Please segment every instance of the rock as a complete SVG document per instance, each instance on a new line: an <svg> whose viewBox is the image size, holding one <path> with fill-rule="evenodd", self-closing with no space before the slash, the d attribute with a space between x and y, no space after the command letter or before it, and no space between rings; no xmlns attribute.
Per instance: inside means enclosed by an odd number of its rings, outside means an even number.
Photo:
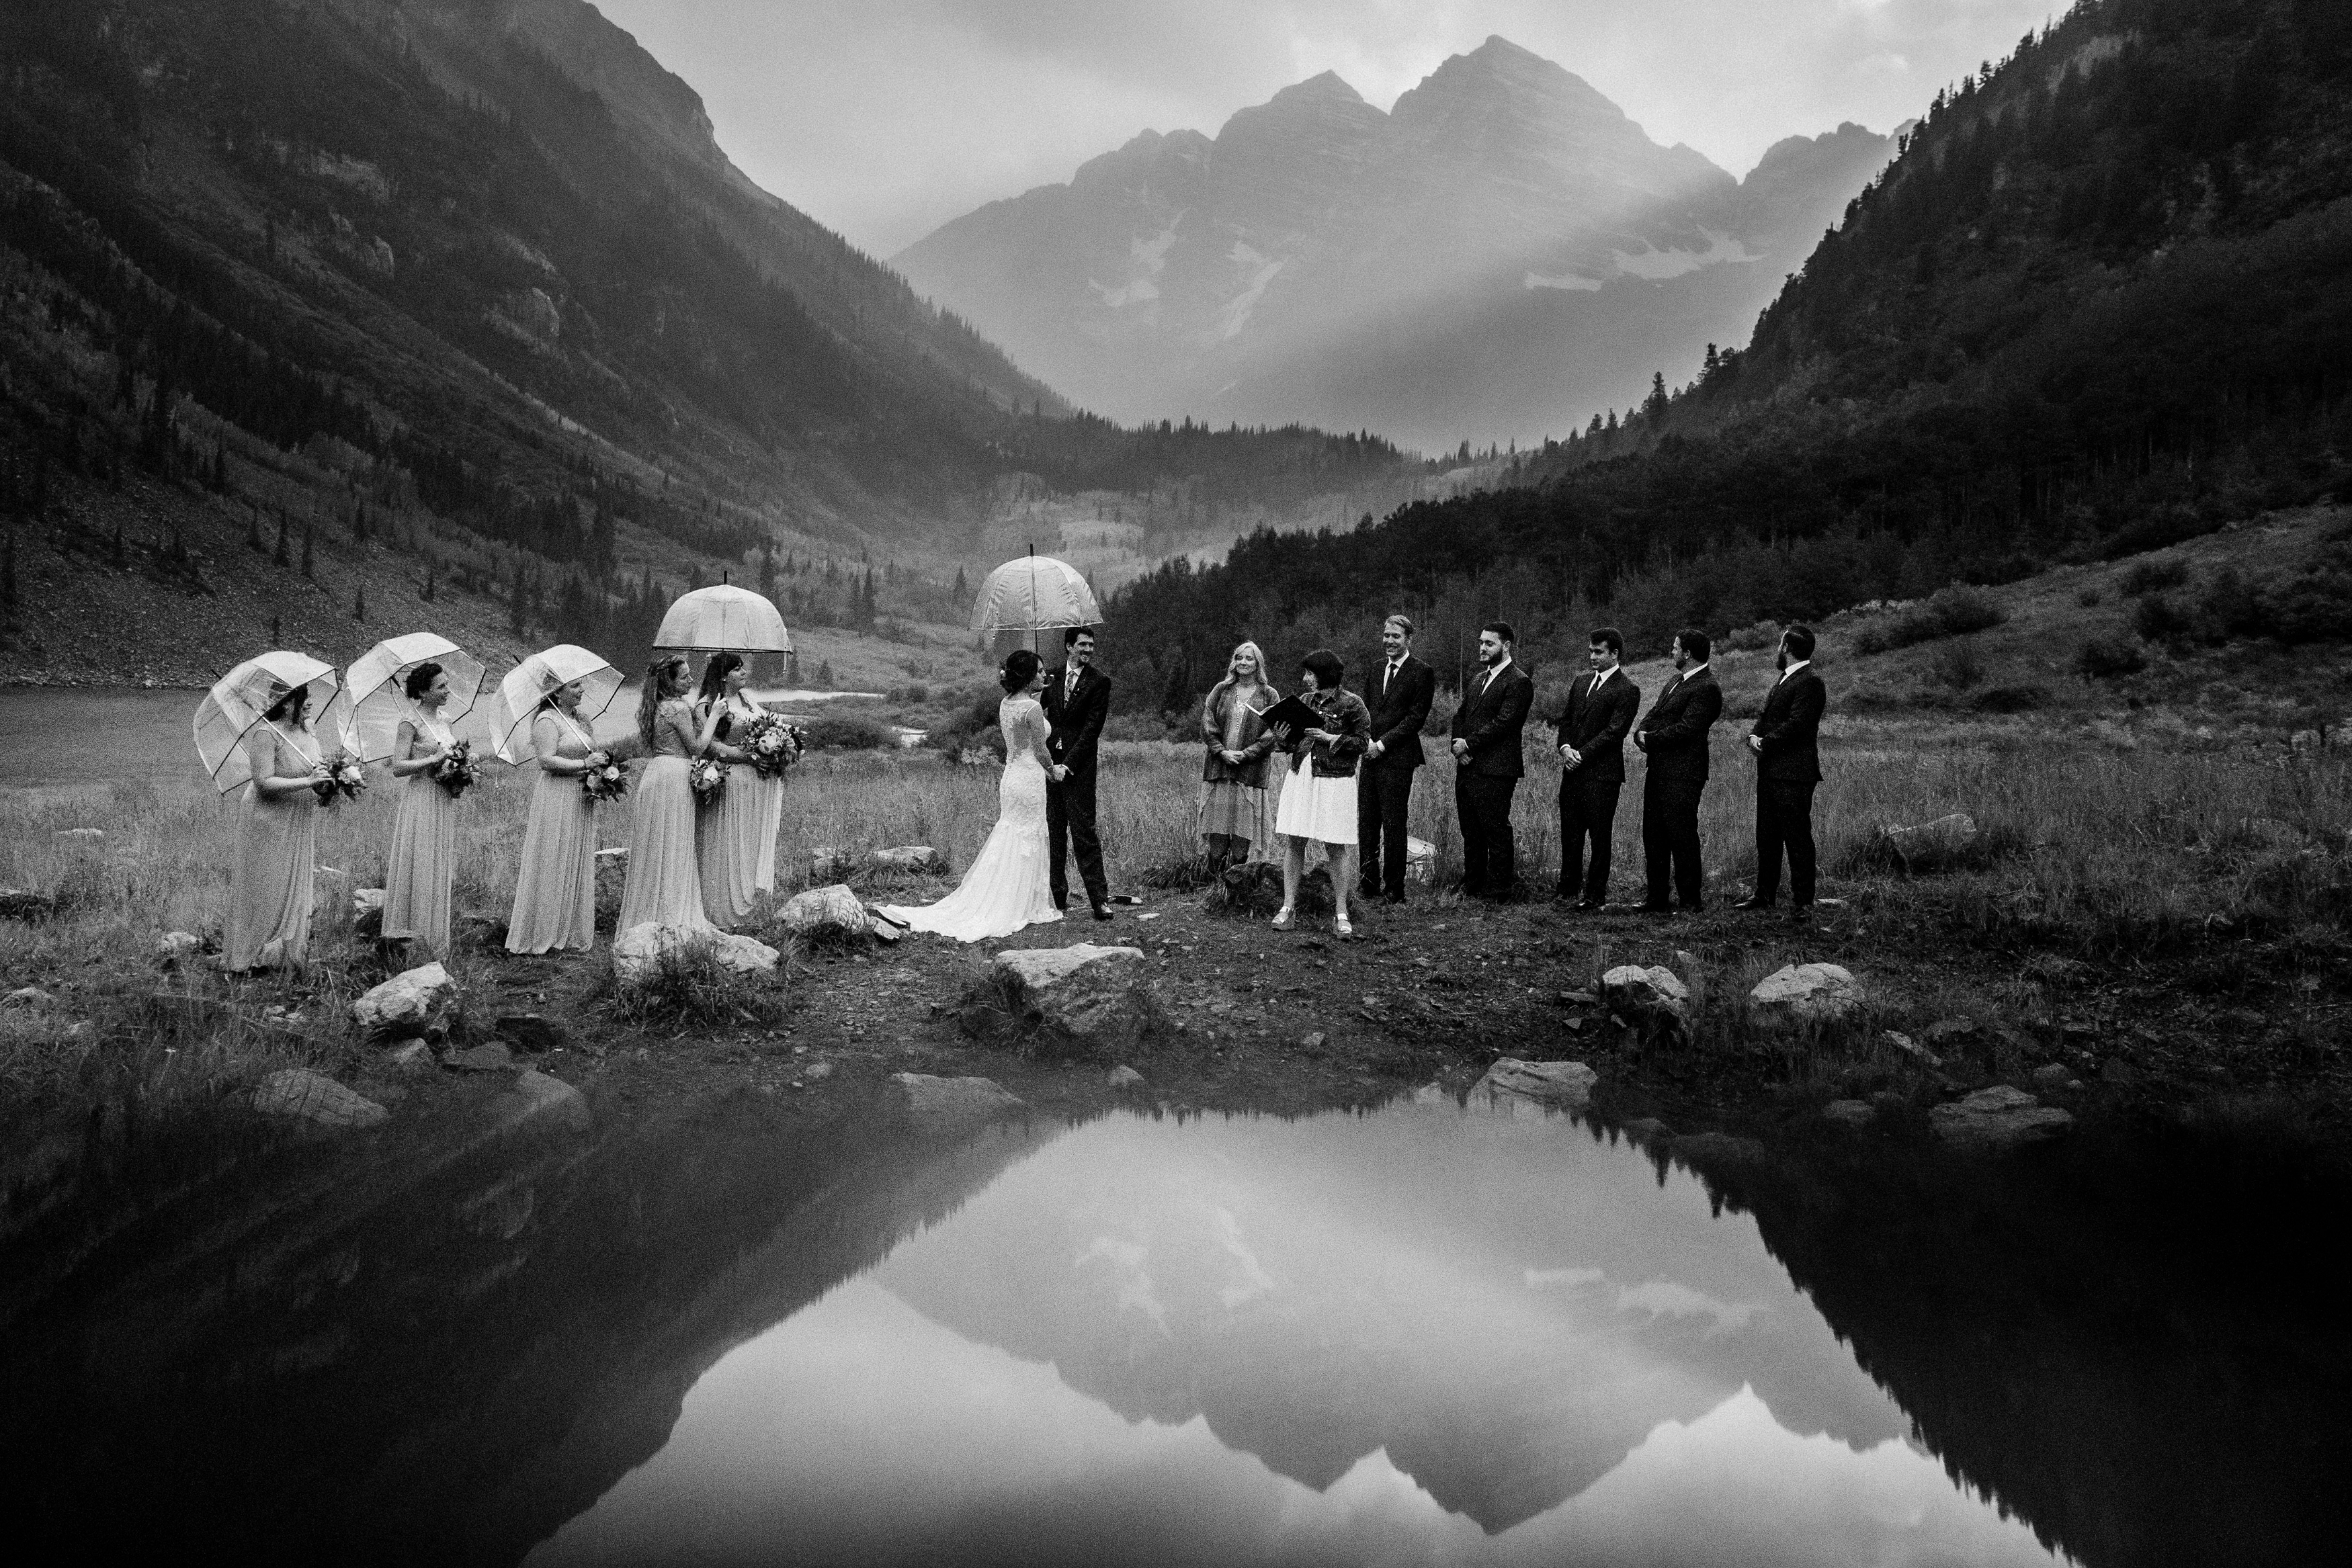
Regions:
<svg viewBox="0 0 2352 1568"><path fill-rule="evenodd" d="M1924 1032L1928 1045L1941 1049L1955 1045L1979 1033L1979 1024L1968 1017L1955 1016L1937 1020L1929 1025Z"/></svg>
<svg viewBox="0 0 2352 1568"><path fill-rule="evenodd" d="M159 936L156 944L156 954L168 961L178 961L201 951L203 945L201 938L189 932L175 930Z"/></svg>
<svg viewBox="0 0 2352 1568"><path fill-rule="evenodd" d="M750 936L644 922L621 935L612 945L616 977L624 984L637 982L653 973L662 955L694 948L706 949L720 967L742 976L772 973L781 960L779 951Z"/></svg>
<svg viewBox="0 0 2352 1568"><path fill-rule="evenodd" d="M498 1034L519 1048L530 1052L543 1052L561 1049L566 1042L566 1033L561 1025L536 1013L517 1013L499 1016L494 1026Z"/></svg>
<svg viewBox="0 0 2352 1568"><path fill-rule="evenodd" d="M586 1131L593 1118L586 1099L577 1088L537 1069L527 1069L519 1074L512 1087L493 1103L503 1122L509 1127L527 1120L543 1118L546 1124L577 1132Z"/></svg>
<svg viewBox="0 0 2352 1568"><path fill-rule="evenodd" d="M503 1042L490 1042L461 1051L448 1052L443 1059L444 1065L459 1071L512 1071L517 1064L510 1050Z"/></svg>
<svg viewBox="0 0 2352 1568"><path fill-rule="evenodd" d="M2099 1076L2102 1081L2121 1087L2129 1087L2139 1083L2141 1075L2138 1070L2120 1056L2109 1056L2100 1063Z"/></svg>
<svg viewBox="0 0 2352 1568"><path fill-rule="evenodd" d="M0 917L30 923L47 919L56 913L56 902L52 896L27 890L14 888L0 888Z"/></svg>
<svg viewBox="0 0 2352 1568"><path fill-rule="evenodd" d="M1409 836L1407 840L1407 880L1415 883L1426 883L1432 876L1435 862L1435 846L1429 841Z"/></svg>
<svg viewBox="0 0 2352 1568"><path fill-rule="evenodd" d="M1677 949L1674 954L1674 965L1684 977L1695 976L1699 967L1699 962L1696 955L1687 950Z"/></svg>
<svg viewBox="0 0 2352 1568"><path fill-rule="evenodd" d="M387 1051L383 1060L386 1065L404 1071L420 1070L434 1065L434 1059L431 1048L421 1040L408 1040Z"/></svg>
<svg viewBox="0 0 2352 1568"><path fill-rule="evenodd" d="M56 839L86 842L95 842L103 840L106 836L104 831L94 827L82 827L58 831L53 834Z"/></svg>
<svg viewBox="0 0 2352 1568"><path fill-rule="evenodd" d="M1324 1050L1327 1039L1326 1033L1319 1031L1312 1031L1301 1038L1300 1048L1303 1052L1310 1056L1318 1055Z"/></svg>
<svg viewBox="0 0 2352 1568"><path fill-rule="evenodd" d="M1533 1062L1513 1058L1497 1059L1470 1091L1473 1102L1483 1100L1491 1106L1506 1101L1578 1110L1586 1108L1598 1074L1582 1062L1561 1061Z"/></svg>
<svg viewBox="0 0 2352 1568"><path fill-rule="evenodd" d="M2289 748L2291 752L2315 752L2321 748L2323 744L2322 732L2316 728L2294 731L2290 737Z"/></svg>
<svg viewBox="0 0 2352 1568"><path fill-rule="evenodd" d="M444 1032L459 988L442 964L436 962L412 968L373 988L351 1005L353 1019L375 1040L384 1040Z"/></svg>
<svg viewBox="0 0 2352 1568"><path fill-rule="evenodd" d="M1107 1083L1114 1089L1125 1089L1143 1086L1146 1082L1143 1075L1130 1066L1122 1064L1113 1068L1108 1075Z"/></svg>
<svg viewBox="0 0 2352 1568"><path fill-rule="evenodd" d="M1887 827L1881 830L1881 839L1905 871L1913 874L1952 866L1976 840L1979 831L1974 819L1965 812L1953 813L1921 825L1910 827Z"/></svg>
<svg viewBox="0 0 2352 1568"><path fill-rule="evenodd" d="M818 846L811 850L810 882L816 883L827 883L847 875L856 869L857 857L852 852L829 846Z"/></svg>
<svg viewBox="0 0 2352 1568"><path fill-rule="evenodd" d="M1864 991L1851 972L1839 966L1823 963L1788 966L1761 980L1750 993L1750 1003L1759 1009L1788 1019L1810 1021L1827 1021L1845 1016L1864 1001Z"/></svg>
<svg viewBox="0 0 2352 1568"><path fill-rule="evenodd" d="M2032 1082L2044 1091L2062 1088L2074 1078L2070 1069L2060 1063L2047 1063L2035 1069L2032 1076Z"/></svg>
<svg viewBox="0 0 2352 1568"><path fill-rule="evenodd" d="M1932 1130L1954 1147L1985 1150L2001 1149L2053 1136L2072 1125L2073 1117L2063 1109L2040 1105L2033 1096L2009 1085L1996 1085L1975 1092L1958 1101L1934 1107L1927 1114Z"/></svg>
<svg viewBox="0 0 2352 1568"><path fill-rule="evenodd" d="M805 1078L811 1081L824 1081L834 1075L836 1068L833 1062L821 1061L809 1065L804 1073Z"/></svg>
<svg viewBox="0 0 2352 1568"><path fill-rule="evenodd" d="M1601 998L1613 1013L1640 1023L1678 1028L1687 1021L1689 992L1683 980L1664 966L1643 967L1626 964L1608 970L1601 978Z"/></svg>
<svg viewBox="0 0 2352 1568"><path fill-rule="evenodd" d="M1859 1128L1869 1124L1875 1120L1877 1112L1870 1103L1857 1100L1838 1100L1829 1103L1822 1111L1823 1118L1834 1124L1849 1128Z"/></svg>
<svg viewBox="0 0 2352 1568"><path fill-rule="evenodd" d="M929 1129L991 1120L1026 1110L1025 1103L990 1079L974 1076L950 1078L909 1072L894 1073L893 1082L902 1089L910 1118Z"/></svg>
<svg viewBox="0 0 2352 1568"><path fill-rule="evenodd" d="M1942 1059L1938 1054L1924 1047L1901 1031L1887 1030L1883 1037L1888 1043L1930 1068L1939 1068L1942 1064Z"/></svg>
<svg viewBox="0 0 2352 1568"><path fill-rule="evenodd" d="M267 1075L253 1093L254 1108L267 1114L299 1120L322 1127L351 1128L373 1126L384 1121L389 1114L384 1108L331 1078L305 1069L285 1069Z"/></svg>
<svg viewBox="0 0 2352 1568"><path fill-rule="evenodd" d="M893 940L900 928L877 916L845 883L805 890L788 900L775 916L774 925L801 938L837 937L858 938L877 934L878 928L888 928Z"/></svg>
<svg viewBox="0 0 2352 1568"><path fill-rule="evenodd" d="M994 957L986 981L967 997L962 1020L968 1033L994 1033L1008 1013L1023 1036L1040 1037L1060 1050L1105 1054L1132 1050L1161 1019L1140 948L1082 943L1061 948L1004 950Z"/></svg>
<svg viewBox="0 0 2352 1568"><path fill-rule="evenodd" d="M918 845L892 848L873 852L866 862L873 868L914 873L946 872L946 858L931 846Z"/></svg>
<svg viewBox="0 0 2352 1568"><path fill-rule="evenodd" d="M27 986L9 991L0 998L0 1007L17 1008L45 1008L54 1005L55 997L37 987Z"/></svg>
<svg viewBox="0 0 2352 1568"><path fill-rule="evenodd" d="M380 930L386 893L383 888L362 888L352 893L352 914L354 930L361 935L373 935Z"/></svg>

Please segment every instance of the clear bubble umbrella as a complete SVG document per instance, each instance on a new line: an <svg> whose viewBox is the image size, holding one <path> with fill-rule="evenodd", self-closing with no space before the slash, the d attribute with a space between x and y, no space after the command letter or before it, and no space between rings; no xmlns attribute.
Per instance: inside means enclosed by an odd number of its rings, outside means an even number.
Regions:
<svg viewBox="0 0 2352 1568"><path fill-rule="evenodd" d="M691 591L673 601L665 613L653 644L658 649L683 652L709 653L718 652L792 653L793 643L781 613L768 598L749 590L725 584Z"/></svg>
<svg viewBox="0 0 2352 1568"><path fill-rule="evenodd" d="M592 731L596 719L607 709L623 685L623 674L601 656L578 645L558 644L528 656L502 678L488 707L488 721L493 749L502 761L520 766L528 754L520 743L544 697L576 680L585 685L576 716L583 727Z"/></svg>
<svg viewBox="0 0 2352 1568"><path fill-rule="evenodd" d="M485 673L484 664L446 638L432 632L415 632L378 643L348 669L338 701L342 728L352 737L351 749L364 761L381 761L391 758L399 724L412 710L404 685L409 672L426 661L439 664L448 674L452 693L439 717L454 727L476 705Z"/></svg>
<svg viewBox="0 0 2352 1568"><path fill-rule="evenodd" d="M251 730L264 722L263 714L297 686L311 686L309 706L315 733L329 734L328 718L339 683L334 668L320 660L291 651L273 651L239 664L214 685L196 709L193 727L195 744L207 772L224 795L249 782L252 768L243 743Z"/></svg>
<svg viewBox="0 0 2352 1568"><path fill-rule="evenodd" d="M1022 634L1009 640L1034 646L1037 632L1098 625L1102 618L1095 595L1081 572L1056 558L1029 555L1006 562L992 571L981 588L972 610L971 630L993 634L1000 652L1008 633Z"/></svg>

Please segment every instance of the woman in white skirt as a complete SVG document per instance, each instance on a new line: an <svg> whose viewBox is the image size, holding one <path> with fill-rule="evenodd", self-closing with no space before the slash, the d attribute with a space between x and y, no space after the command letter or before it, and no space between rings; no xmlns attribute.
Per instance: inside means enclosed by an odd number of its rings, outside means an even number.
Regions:
<svg viewBox="0 0 2352 1568"><path fill-rule="evenodd" d="M1330 650L1317 650L1301 662L1302 699L1325 720L1320 727L1299 733L1286 726L1276 728L1277 746L1292 757L1282 784L1275 826L1286 841L1284 904L1272 924L1276 930L1291 927L1308 840L1325 845L1335 901L1334 932L1342 936L1352 936L1346 899L1354 884L1358 812L1357 769L1369 740L1370 716L1361 697L1342 688L1343 662Z"/></svg>

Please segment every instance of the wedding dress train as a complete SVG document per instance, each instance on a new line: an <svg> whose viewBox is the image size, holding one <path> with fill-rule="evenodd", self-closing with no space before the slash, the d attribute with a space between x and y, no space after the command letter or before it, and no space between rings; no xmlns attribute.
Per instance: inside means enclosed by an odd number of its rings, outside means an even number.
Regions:
<svg viewBox="0 0 2352 1568"><path fill-rule="evenodd" d="M970 942L1008 935L1027 925L1062 919L1052 900L1047 852L1046 776L1040 758L1048 727L1041 705L1032 697L1015 696L1000 704L1000 725L1009 757L999 783L1000 817L956 891L936 904L920 907L884 906L881 913L901 924Z"/></svg>

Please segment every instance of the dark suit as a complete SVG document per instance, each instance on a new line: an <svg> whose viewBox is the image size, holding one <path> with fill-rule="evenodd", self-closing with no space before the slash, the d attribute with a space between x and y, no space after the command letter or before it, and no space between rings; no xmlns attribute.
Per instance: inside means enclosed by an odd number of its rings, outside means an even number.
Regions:
<svg viewBox="0 0 2352 1568"><path fill-rule="evenodd" d="M1825 686L1809 663L1779 679L1750 733L1762 743L1757 758L1757 902L1768 905L1777 897L1783 849L1789 863L1792 903L1801 909L1812 904L1816 887L1816 853L1811 821L1811 802L1822 775L1818 749L1818 727L1826 706Z"/></svg>
<svg viewBox="0 0 2352 1568"><path fill-rule="evenodd" d="M1638 728L1648 761L1644 785L1643 835L1647 873L1646 903L1654 908L1667 904L1670 883L1684 909L1697 910L1703 904L1701 849L1697 822L1700 803L1709 773L1710 730L1723 710L1723 695L1707 665L1671 677Z"/></svg>
<svg viewBox="0 0 2352 1568"><path fill-rule="evenodd" d="M1563 898L1579 896L1596 904L1605 903L1611 868L1614 816L1624 779L1622 744L1639 709L1641 691L1621 668L1602 675L1590 673L1577 680L1555 725L1559 744L1575 747L1584 760L1572 768L1564 762L1558 800L1560 826L1560 868L1557 894ZM1584 865L1585 841L1590 839L1590 869Z"/></svg>
<svg viewBox="0 0 2352 1568"><path fill-rule="evenodd" d="M1067 666L1055 672L1040 699L1050 726L1047 748L1054 759L1070 768L1066 779L1048 783L1047 797L1051 894L1057 908L1066 908L1068 894L1066 858L1073 839L1082 879L1092 904L1105 904L1108 895L1097 823L1097 742L1108 711L1111 681L1089 665L1081 670L1075 690L1067 686Z"/></svg>
<svg viewBox="0 0 2352 1568"><path fill-rule="evenodd" d="M1464 841L1464 891L1468 894L1504 896L1516 883L1516 841L1510 820L1511 800L1523 771L1522 735L1534 695L1533 682L1514 661L1497 672L1483 671L1472 677L1448 727L1451 737L1467 742L1468 754L1457 761L1455 785L1457 813Z"/></svg>
<svg viewBox="0 0 2352 1568"><path fill-rule="evenodd" d="M1366 758L1359 768L1359 824L1360 886L1364 894L1402 898L1407 869L1407 819L1413 776L1425 761L1421 735L1434 699L1436 678L1433 667L1409 653L1391 676L1385 658L1365 682L1363 695L1370 716L1370 738L1384 747L1380 758Z"/></svg>

